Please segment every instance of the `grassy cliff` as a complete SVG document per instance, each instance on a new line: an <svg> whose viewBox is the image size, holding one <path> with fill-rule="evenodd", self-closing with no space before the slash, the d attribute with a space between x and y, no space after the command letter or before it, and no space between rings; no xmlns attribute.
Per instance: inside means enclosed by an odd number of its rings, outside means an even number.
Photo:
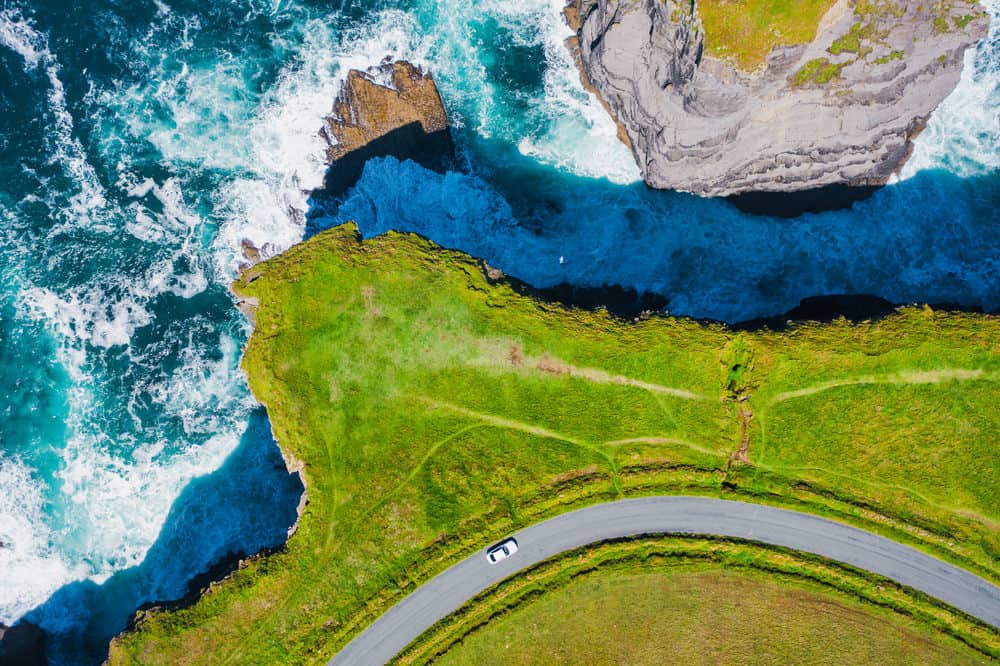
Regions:
<svg viewBox="0 0 1000 666"><path fill-rule="evenodd" d="M703 494L779 504L838 518L916 545L996 580L1000 571L1000 455L997 450L1000 319L911 308L878 323L803 325L784 333L733 332L722 326L660 316L629 323L592 311L570 310L519 294L508 282L491 283L479 262L413 235L393 233L363 242L352 224L330 230L247 272L233 288L255 310L256 327L243 358L251 389L268 408L275 434L289 460L301 469L309 497L296 532L283 552L253 560L192 606L175 612L151 611L112 646L111 663L321 663L375 617L444 566L521 526L570 508L629 495L660 493Z"/></svg>

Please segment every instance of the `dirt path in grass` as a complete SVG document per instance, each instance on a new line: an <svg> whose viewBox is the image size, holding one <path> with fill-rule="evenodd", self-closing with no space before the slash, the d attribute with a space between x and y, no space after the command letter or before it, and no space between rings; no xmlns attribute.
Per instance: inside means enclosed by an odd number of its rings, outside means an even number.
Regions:
<svg viewBox="0 0 1000 666"><path fill-rule="evenodd" d="M934 384L952 381L966 381L984 379L993 381L997 380L997 373L987 373L980 369L947 369L932 371L909 371L891 375L869 376L828 381L805 388L778 394L771 399L769 405L801 397L812 395L838 387L856 385L894 384L899 385Z"/></svg>
<svg viewBox="0 0 1000 666"><path fill-rule="evenodd" d="M661 445L668 444L682 446L692 450L714 456L724 455L717 451L713 450L682 439L666 437L650 436L644 436L603 442L607 446L621 446L631 444L642 444Z"/></svg>
<svg viewBox="0 0 1000 666"><path fill-rule="evenodd" d="M612 374L598 368L580 367L561 360L546 353L539 357L526 357L519 345L510 345L499 361L495 358L481 359L480 364L497 366L518 371L533 371L548 375L573 377L600 384L614 384L635 387L653 393L691 400L708 399L708 396L682 389L639 380L622 375Z"/></svg>
<svg viewBox="0 0 1000 666"><path fill-rule="evenodd" d="M609 453L590 443L536 425L473 410L451 403L436 400L426 396L413 396L418 400L433 408L443 409L448 411L475 419L485 424L502 428L519 431L539 437L566 442L591 451L607 461L614 470L616 466L613 458Z"/></svg>
<svg viewBox="0 0 1000 666"><path fill-rule="evenodd" d="M736 407L740 433L740 443L738 449L730 456L730 463L735 462L746 464L751 464L748 456L750 441L750 423L754 415L748 406L749 394L737 400Z"/></svg>

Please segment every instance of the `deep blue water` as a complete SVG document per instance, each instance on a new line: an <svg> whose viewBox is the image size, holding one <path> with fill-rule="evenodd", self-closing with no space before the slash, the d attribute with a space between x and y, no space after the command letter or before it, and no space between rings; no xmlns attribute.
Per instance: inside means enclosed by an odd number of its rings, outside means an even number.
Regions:
<svg viewBox="0 0 1000 666"><path fill-rule="evenodd" d="M233 306L226 287L238 268L243 238L273 254L325 226L355 218L367 236L392 228L417 231L447 246L464 249L537 286L618 284L663 293L673 313L735 321L784 312L809 295L865 292L898 302L931 301L996 310L1000 305L1000 43L997 31L969 57L963 83L933 118L901 180L851 209L788 220L743 215L728 203L645 189L603 109L583 91L565 49L560 0L170 1L97 0L87 3L6 1L0 10L0 539L0 623L27 617L48 629L55 663L99 663L107 640L143 602L181 597L189 579L226 555L281 544L293 519L300 485L287 474L237 363L250 328ZM372 161L355 189L311 212L307 191L321 183L323 150L317 131L347 69L372 65L387 55L406 57L433 68L453 120L463 170L442 175L391 159ZM1000 15L999 0L987 0L992 15Z"/></svg>

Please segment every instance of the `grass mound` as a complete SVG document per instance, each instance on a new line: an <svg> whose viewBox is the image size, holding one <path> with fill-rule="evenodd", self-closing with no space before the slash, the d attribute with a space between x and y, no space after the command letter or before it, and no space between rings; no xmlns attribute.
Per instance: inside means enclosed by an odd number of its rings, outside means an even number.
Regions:
<svg viewBox="0 0 1000 666"><path fill-rule="evenodd" d="M1000 467L996 441L1000 412L995 407L1000 359L1000 319L909 309L878 323L802 326L785 333L735 333L722 326L658 316L628 323L599 312L569 310L521 295L508 282L490 283L478 262L413 235L394 233L362 242L354 225L344 225L321 234L246 273L233 288L255 308L256 326L243 362L254 394L268 407L274 431L288 459L301 466L309 501L284 552L251 561L191 607L173 612L149 611L112 646L111 663L321 663L388 607L447 565L529 523L586 504L640 494L701 494L769 502L835 517L925 548L997 580L1000 558Z"/></svg>

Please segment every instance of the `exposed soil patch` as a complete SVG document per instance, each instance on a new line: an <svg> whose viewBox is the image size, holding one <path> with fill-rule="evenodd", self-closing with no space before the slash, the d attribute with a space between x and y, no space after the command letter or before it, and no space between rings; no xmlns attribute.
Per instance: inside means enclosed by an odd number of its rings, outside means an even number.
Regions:
<svg viewBox="0 0 1000 666"><path fill-rule="evenodd" d="M521 368L524 362L523 352L519 346L515 345L511 345L509 351L509 361L512 367L517 368Z"/></svg>
<svg viewBox="0 0 1000 666"><path fill-rule="evenodd" d="M967 381L981 379L996 380L997 376L993 373L987 374L981 369L944 369L933 371L909 371L893 375L871 376L834 380L797 390L780 393L771 400L772 404L796 398L808 396L838 387L856 385L897 384L901 385L910 384L934 384L949 381Z"/></svg>
<svg viewBox="0 0 1000 666"><path fill-rule="evenodd" d="M750 423L754 416L747 403L748 397L744 397L739 400L737 406L737 411L740 433L740 445L730 458L730 462L737 462L745 464L751 464L748 457L749 441L749 429Z"/></svg>
<svg viewBox="0 0 1000 666"><path fill-rule="evenodd" d="M532 367L540 373L578 378L597 383L631 386L654 393L669 395L685 399L702 399L706 397L683 389L670 387L635 379L620 375L614 375L599 369L576 366L545 353L539 358L532 359L518 355L516 365L512 353L510 365L515 368Z"/></svg>
<svg viewBox="0 0 1000 666"><path fill-rule="evenodd" d="M366 312L370 317L380 317L383 313L381 308L377 303L375 299L375 291L373 287L369 286L364 286L362 289L362 295L364 300Z"/></svg>

